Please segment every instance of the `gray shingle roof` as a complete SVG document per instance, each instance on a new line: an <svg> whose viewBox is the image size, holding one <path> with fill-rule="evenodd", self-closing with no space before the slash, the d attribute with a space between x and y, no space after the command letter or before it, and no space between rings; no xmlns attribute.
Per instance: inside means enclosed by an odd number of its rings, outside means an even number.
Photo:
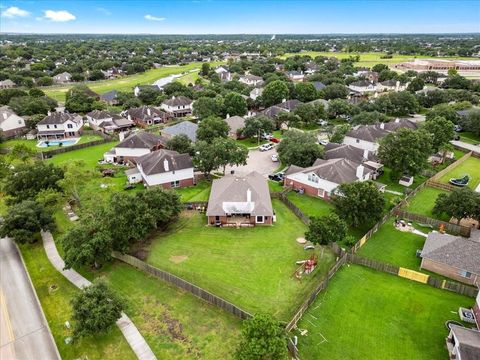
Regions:
<svg viewBox="0 0 480 360"><path fill-rule="evenodd" d="M293 100L287 100L281 103L275 105L275 106L291 111L293 110L301 104L303 104L302 102L296 99L291 99Z"/></svg>
<svg viewBox="0 0 480 360"><path fill-rule="evenodd" d="M245 124L245 120L243 117L239 116L231 116L225 120L229 126L232 133L236 133L237 130L244 128Z"/></svg>
<svg viewBox="0 0 480 360"><path fill-rule="evenodd" d="M247 203L247 191L251 190L251 201L253 205L251 209L250 214L254 216L273 216L273 210L267 180L260 174L254 171L243 177L233 176L228 175L213 181L210 197L208 203L207 216L222 216L226 215L226 210L233 209L234 204L242 205Z"/></svg>
<svg viewBox="0 0 480 360"><path fill-rule="evenodd" d="M381 129L379 125L362 125L357 128L349 131L345 134L347 136L367 141L371 142L375 142L379 139L387 135L389 133L385 129Z"/></svg>
<svg viewBox="0 0 480 360"><path fill-rule="evenodd" d="M361 80L359 81L353 82L350 84L351 86L362 87L367 87L373 84L370 81L366 80Z"/></svg>
<svg viewBox="0 0 480 360"><path fill-rule="evenodd" d="M434 232L429 233L421 254L422 258L424 258L450 266L465 271L480 275L480 242L470 240L462 237Z"/></svg>
<svg viewBox="0 0 480 360"><path fill-rule="evenodd" d="M279 113L284 112L286 112L287 111L283 108L274 105L262 111L262 114L270 118L272 118L276 117Z"/></svg>
<svg viewBox="0 0 480 360"><path fill-rule="evenodd" d="M458 341L460 355L462 360L480 360L480 332L476 330L470 329L456 325L452 325L451 328L452 331Z"/></svg>
<svg viewBox="0 0 480 360"><path fill-rule="evenodd" d="M105 101L110 102L114 101L117 97L118 93L116 90L112 90L110 91L105 93L101 95L101 99L103 99Z"/></svg>
<svg viewBox="0 0 480 360"><path fill-rule="evenodd" d="M144 132L139 132L131 135L114 147L119 148L141 148L152 149L159 145L164 145L166 141L160 137L157 136L150 133Z"/></svg>
<svg viewBox="0 0 480 360"><path fill-rule="evenodd" d="M198 128L198 125L187 120L176 124L172 126L167 127L162 130L161 130L163 135L164 134L168 135L172 137L176 135L185 134L192 142L196 142L197 137L196 133Z"/></svg>
<svg viewBox="0 0 480 360"><path fill-rule="evenodd" d="M148 119L152 119L157 118L166 119L168 118L168 114L163 111L151 106L149 106L143 105L143 106L135 108L131 108L127 110L122 113L126 116L130 115L133 119L139 119L144 121ZM150 110L150 115L149 113Z"/></svg>
<svg viewBox="0 0 480 360"><path fill-rule="evenodd" d="M77 114L73 113L54 112L47 116L38 123L38 125L43 125L62 124L69 120L70 120L78 124L80 124L82 121L81 117Z"/></svg>
<svg viewBox="0 0 480 360"><path fill-rule="evenodd" d="M174 107L175 106L183 106L190 105L193 101L187 97L183 96L176 96L164 101L163 100L163 104Z"/></svg>
<svg viewBox="0 0 480 360"><path fill-rule="evenodd" d="M139 157L136 161L137 165L141 167L143 171L147 175L151 175L191 168L193 167L192 158L187 154L179 154L178 152L169 150L161 149Z"/></svg>
<svg viewBox="0 0 480 360"><path fill-rule="evenodd" d="M366 160L376 161L376 157L372 151L368 151L367 155L367 159L364 158L365 152L364 150L350 145L332 143L328 143L325 148L325 152L324 156L326 160L332 159L345 158L352 161L357 163L361 163Z"/></svg>

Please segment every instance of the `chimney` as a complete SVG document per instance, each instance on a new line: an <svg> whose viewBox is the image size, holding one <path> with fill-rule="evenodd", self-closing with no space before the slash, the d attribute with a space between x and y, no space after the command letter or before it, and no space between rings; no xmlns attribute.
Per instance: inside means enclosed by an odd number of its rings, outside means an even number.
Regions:
<svg viewBox="0 0 480 360"><path fill-rule="evenodd" d="M228 113L226 116L226 119L230 118L230 115Z"/></svg>
<svg viewBox="0 0 480 360"><path fill-rule="evenodd" d="M400 123L400 118L396 118L395 121L395 123Z"/></svg>
<svg viewBox="0 0 480 360"><path fill-rule="evenodd" d="M122 141L123 141L125 137L125 133L123 131L119 133L119 140ZM130 115L129 116L130 118Z"/></svg>
<svg viewBox="0 0 480 360"><path fill-rule="evenodd" d="M368 160L368 156L369 152L368 149L364 149L363 158L366 160Z"/></svg>
<svg viewBox="0 0 480 360"><path fill-rule="evenodd" d="M147 112L148 116L151 116L151 111L150 107L147 107Z"/></svg>
<svg viewBox="0 0 480 360"><path fill-rule="evenodd" d="M247 203L250 203L251 201L251 190L249 189L247 189Z"/></svg>
<svg viewBox="0 0 480 360"><path fill-rule="evenodd" d="M356 175L357 179L362 179L363 177L364 167L363 165L359 165L356 170Z"/></svg>
<svg viewBox="0 0 480 360"><path fill-rule="evenodd" d="M47 114L49 116L51 116L51 111L48 111Z"/></svg>
<svg viewBox="0 0 480 360"><path fill-rule="evenodd" d="M283 100L282 98L282 103L285 103L286 101L285 97Z"/></svg>
<svg viewBox="0 0 480 360"><path fill-rule="evenodd" d="M384 125L385 125L382 121L380 124L380 129L384 129Z"/></svg>
<svg viewBox="0 0 480 360"><path fill-rule="evenodd" d="M174 100L172 99L176 99L175 98L174 94L171 99Z"/></svg>
<svg viewBox="0 0 480 360"><path fill-rule="evenodd" d="M130 114L129 113L127 117L129 121L130 120L131 122L132 118Z"/></svg>
<svg viewBox="0 0 480 360"><path fill-rule="evenodd" d="M164 162L164 167L165 171L167 171L168 173L169 169L169 164L167 159L165 159Z"/></svg>

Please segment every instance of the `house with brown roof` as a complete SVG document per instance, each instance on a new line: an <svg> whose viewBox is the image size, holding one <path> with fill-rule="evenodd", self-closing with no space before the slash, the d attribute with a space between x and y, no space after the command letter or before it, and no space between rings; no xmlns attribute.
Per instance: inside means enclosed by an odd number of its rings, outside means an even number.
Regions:
<svg viewBox="0 0 480 360"><path fill-rule="evenodd" d="M446 340L446 344L450 359L465 360L480 360L480 331L456 325L451 325L449 334Z"/></svg>
<svg viewBox="0 0 480 360"><path fill-rule="evenodd" d="M155 135L144 131L140 131L133 134L124 139L112 149L104 154L104 161L110 163L123 163L133 161L142 156L150 153L154 151L165 147L166 145L167 139Z"/></svg>
<svg viewBox="0 0 480 360"><path fill-rule="evenodd" d="M189 154L180 154L175 151L160 149L140 157L135 160L136 168L127 170L126 174L129 182L132 183L142 182L147 186L161 186L164 188L178 188L192 186L194 185L194 170L192 160Z"/></svg>
<svg viewBox="0 0 480 360"><path fill-rule="evenodd" d="M193 106L193 101L187 97L183 96L171 96L173 97L162 102L161 108L171 116L176 118L177 117L183 117L192 114Z"/></svg>
<svg viewBox="0 0 480 360"><path fill-rule="evenodd" d="M170 115L165 112L161 110L151 106L144 105L136 108L131 108L120 113L129 120L134 122L137 125L144 127L152 125L166 122L170 119Z"/></svg>
<svg viewBox="0 0 480 360"><path fill-rule="evenodd" d="M229 127L229 132L228 136L234 139L237 139L240 131L245 127L245 118L244 118L240 116L231 116L227 115L227 117L225 120Z"/></svg>
<svg viewBox="0 0 480 360"><path fill-rule="evenodd" d="M469 239L457 236L435 232L428 233L428 235L421 253L421 268L431 271L450 278L470 285L480 285L480 241L477 239Z"/></svg>
<svg viewBox="0 0 480 360"><path fill-rule="evenodd" d="M117 114L111 113L107 111L101 110L94 110L86 114L86 118L90 126L95 130L100 131L106 133L112 133L130 128L134 125L133 121L127 119Z"/></svg>
<svg viewBox="0 0 480 360"><path fill-rule="evenodd" d="M216 226L234 226L239 227L261 225L272 225L275 220L268 186L266 178L254 171L245 176L228 175L213 181L207 209L208 224Z"/></svg>
<svg viewBox="0 0 480 360"><path fill-rule="evenodd" d="M358 181L366 181L374 178L375 170L356 162L343 158L328 159L330 160L317 159L312 166L305 168L293 165L290 166L285 173L284 185L296 189L302 189L306 194L324 199L329 200L337 187L342 184Z"/></svg>

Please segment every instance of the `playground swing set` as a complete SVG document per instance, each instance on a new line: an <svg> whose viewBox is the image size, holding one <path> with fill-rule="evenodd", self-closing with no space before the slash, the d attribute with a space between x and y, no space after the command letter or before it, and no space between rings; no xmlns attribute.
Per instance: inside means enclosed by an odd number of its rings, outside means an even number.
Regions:
<svg viewBox="0 0 480 360"><path fill-rule="evenodd" d="M299 263L300 267L298 268L297 268L293 275L296 279L301 280L303 276L303 275L307 275L312 273L316 267L318 263L318 256L314 254L312 254L309 259L305 260L297 261L297 266Z"/></svg>

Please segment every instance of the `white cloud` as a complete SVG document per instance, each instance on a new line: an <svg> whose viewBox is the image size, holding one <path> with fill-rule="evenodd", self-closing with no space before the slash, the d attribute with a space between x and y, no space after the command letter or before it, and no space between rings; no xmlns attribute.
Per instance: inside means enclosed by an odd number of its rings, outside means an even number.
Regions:
<svg viewBox="0 0 480 360"><path fill-rule="evenodd" d="M26 17L30 15L30 12L27 11L14 6L12 6L1 12L1 16L4 17L10 18L19 17Z"/></svg>
<svg viewBox="0 0 480 360"><path fill-rule="evenodd" d="M143 17L147 20L154 21L162 21L166 19L165 17L159 17L153 16L149 14L148 14Z"/></svg>
<svg viewBox="0 0 480 360"><path fill-rule="evenodd" d="M100 7L97 7L96 10L97 11L102 13L108 16L112 15L112 13L108 10L104 8Z"/></svg>
<svg viewBox="0 0 480 360"><path fill-rule="evenodd" d="M76 17L71 13L65 10L53 11L55 10L46 10L44 13L45 18L55 22L66 22L71 21L76 19Z"/></svg>

